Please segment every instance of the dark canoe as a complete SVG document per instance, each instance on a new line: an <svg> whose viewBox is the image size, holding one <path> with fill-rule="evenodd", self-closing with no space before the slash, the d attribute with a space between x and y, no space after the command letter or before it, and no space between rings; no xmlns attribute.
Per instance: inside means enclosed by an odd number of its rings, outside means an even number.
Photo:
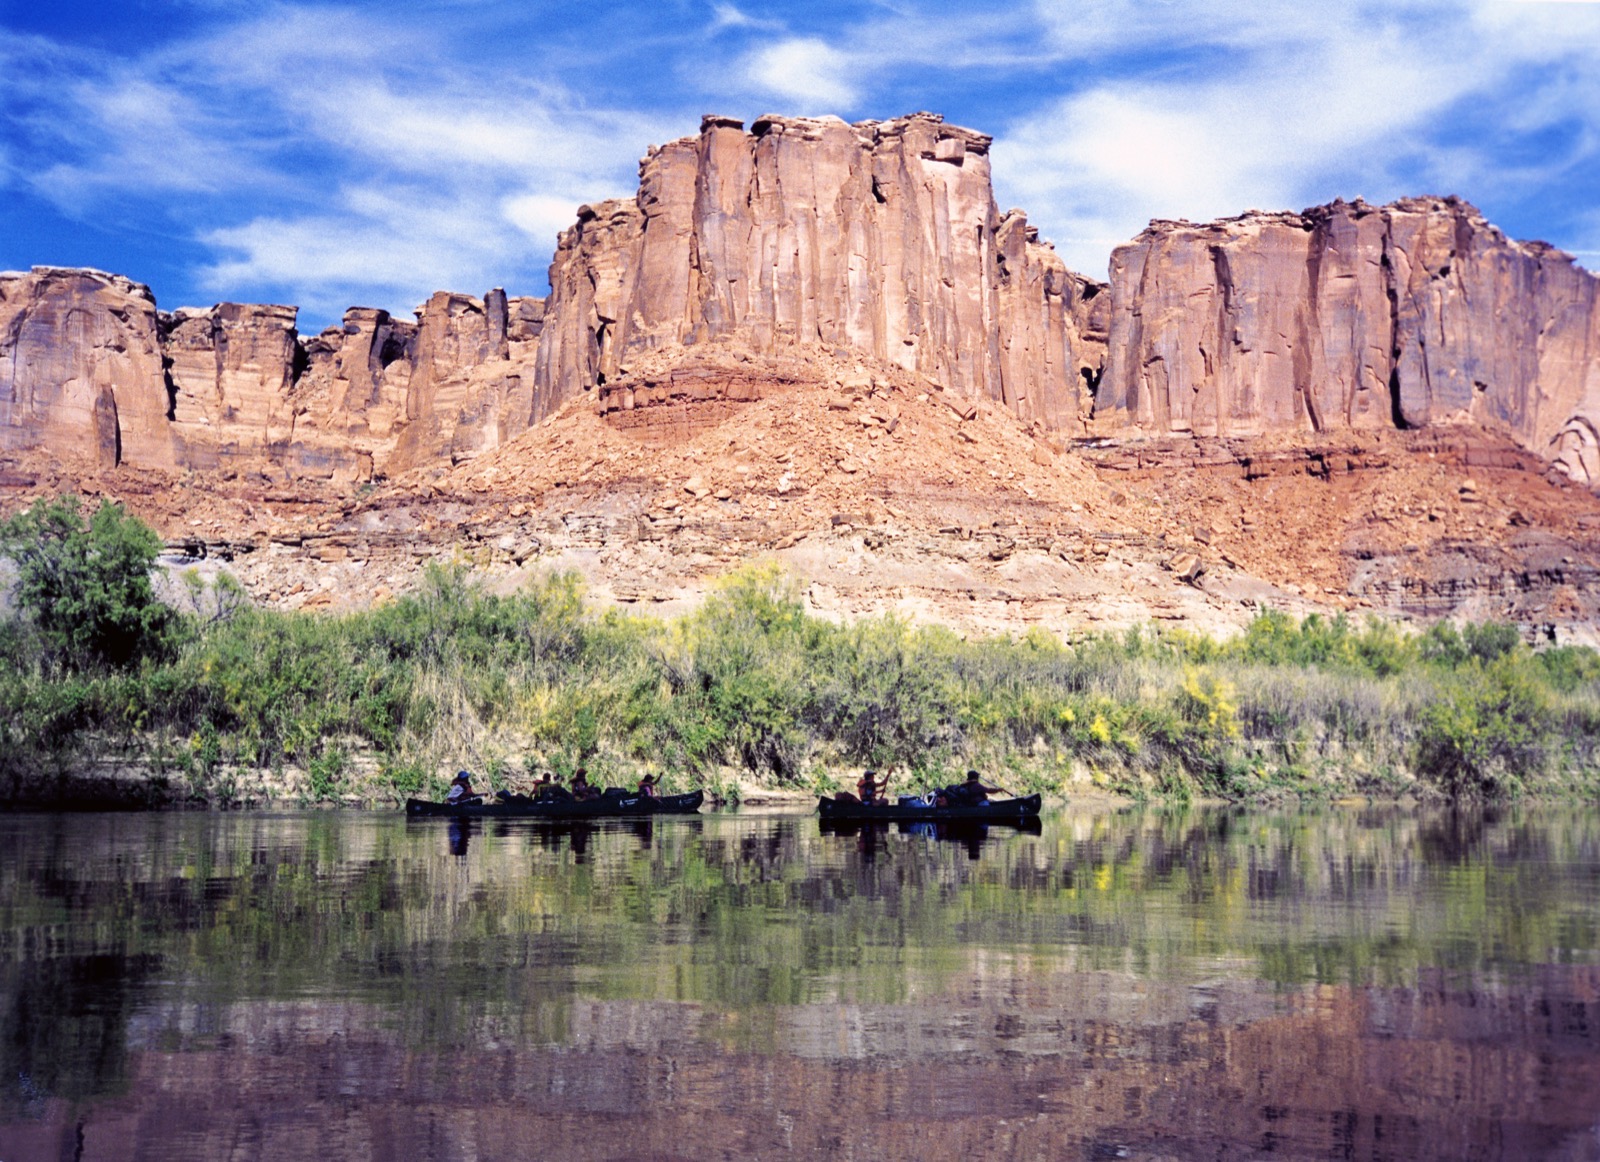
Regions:
<svg viewBox="0 0 1600 1162"><path fill-rule="evenodd" d="M978 806L952 806L942 807L903 806L898 804L871 805L825 798L819 799L819 814L823 820L881 821L946 821L961 820L984 821L1011 821L1037 816L1041 808L1041 795L1035 795L991 802Z"/></svg>
<svg viewBox="0 0 1600 1162"><path fill-rule="evenodd" d="M652 816L662 814L694 814L703 803L703 791L698 791L653 799L637 794L603 796L597 799L582 801L568 799L537 801L522 797L462 804L451 804L412 799L407 800L406 813L410 816L435 816L477 818L541 818L566 819Z"/></svg>

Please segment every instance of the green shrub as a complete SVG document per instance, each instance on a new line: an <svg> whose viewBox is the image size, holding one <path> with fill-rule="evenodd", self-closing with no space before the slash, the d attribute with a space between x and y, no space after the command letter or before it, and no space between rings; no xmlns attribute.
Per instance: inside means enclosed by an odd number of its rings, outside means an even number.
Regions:
<svg viewBox="0 0 1600 1162"><path fill-rule="evenodd" d="M46 664L76 670L131 666L143 659L167 657L175 624L174 612L155 597L150 575L163 543L154 531L113 502L102 502L86 522L75 496L64 496L35 504L0 524L0 554L10 559L16 571L15 604L37 634Z"/></svg>
<svg viewBox="0 0 1600 1162"><path fill-rule="evenodd" d="M1491 666L1467 670L1443 687L1438 698L1422 708L1416 748L1416 765L1419 775L1452 799L1489 799L1516 796L1543 765L1548 741L1548 698L1527 669L1505 654Z"/></svg>
<svg viewBox="0 0 1600 1162"><path fill-rule="evenodd" d="M887 617L840 625L808 616L793 579L760 563L729 574L696 613L669 622L616 612L588 613L576 576L553 574L508 595L493 594L461 567L430 567L418 592L378 609L337 616L236 607L228 617L192 618L193 634L125 668L21 665L0 669L0 772L69 765L74 752L113 744L206 777L212 794L230 794L221 773L244 766L305 768L317 799L346 793L355 755L381 771L372 788L401 796L434 791L432 772L446 769L592 771L625 783L641 764L694 782L727 778L724 767L803 788L827 783L831 766L900 768L900 787L947 782L973 765L1025 786L1051 790L1076 773L1130 794L1250 796L1402 788L1409 771L1450 797L1502 797L1526 789L1600 784L1600 654L1573 648L1532 653L1508 627L1439 627L1414 635L1386 623L1262 613L1235 639L1142 628L1063 641L1040 628L1016 637L972 638ZM27 652L14 635L43 632L31 622L0 635L0 648Z"/></svg>

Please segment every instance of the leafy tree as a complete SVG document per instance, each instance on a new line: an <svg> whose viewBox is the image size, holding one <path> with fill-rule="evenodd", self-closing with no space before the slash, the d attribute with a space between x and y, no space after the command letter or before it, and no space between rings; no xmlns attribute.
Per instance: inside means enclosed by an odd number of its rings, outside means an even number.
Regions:
<svg viewBox="0 0 1600 1162"><path fill-rule="evenodd" d="M16 573L14 600L19 613L36 631L45 663L74 670L130 666L141 658L166 653L174 620L173 612L155 597L150 574L163 543L154 531L116 503L103 502L86 522L76 496L40 502L0 524L0 555L10 559Z"/></svg>

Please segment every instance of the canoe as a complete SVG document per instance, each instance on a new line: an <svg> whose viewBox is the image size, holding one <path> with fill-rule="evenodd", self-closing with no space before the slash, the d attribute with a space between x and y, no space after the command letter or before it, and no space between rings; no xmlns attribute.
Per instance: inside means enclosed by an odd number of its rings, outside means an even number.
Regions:
<svg viewBox="0 0 1600 1162"><path fill-rule="evenodd" d="M1035 795L996 801L977 806L958 806L936 807L894 804L870 805L827 798L819 798L818 809L822 820L883 821L951 821L955 820L994 821L1016 820L1039 815L1041 807L1041 795Z"/></svg>
<svg viewBox="0 0 1600 1162"><path fill-rule="evenodd" d="M467 818L550 818L555 819L635 817L669 814L694 814L702 805L704 794L699 790L685 794L653 799L639 794L607 795L597 799L582 801L566 799L539 801L524 797L456 804L408 799L405 812L410 816L437 816Z"/></svg>

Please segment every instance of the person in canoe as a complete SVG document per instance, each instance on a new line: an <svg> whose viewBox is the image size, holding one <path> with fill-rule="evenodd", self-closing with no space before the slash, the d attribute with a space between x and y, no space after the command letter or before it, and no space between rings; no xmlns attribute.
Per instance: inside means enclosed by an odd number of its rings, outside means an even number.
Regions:
<svg viewBox="0 0 1600 1162"><path fill-rule="evenodd" d="M890 778L886 775L880 779L874 770L866 770L858 781L857 794L861 803L868 806L883 805L886 801L883 797Z"/></svg>
<svg viewBox="0 0 1600 1162"><path fill-rule="evenodd" d="M481 802L481 796L472 789L470 772L461 769L452 780L446 798L446 803L454 805Z"/></svg>
<svg viewBox="0 0 1600 1162"><path fill-rule="evenodd" d="M652 799L660 798L657 786L657 778L652 774L646 774L639 780L638 791L641 796Z"/></svg>
<svg viewBox="0 0 1600 1162"><path fill-rule="evenodd" d="M588 801L600 798L601 794L600 790L592 786L588 781L586 768L580 766L573 776L571 786L571 796L578 801Z"/></svg>
<svg viewBox="0 0 1600 1162"><path fill-rule="evenodd" d="M848 791L837 792L834 796L835 801L847 803L860 803L866 805L881 805L882 801L876 797L887 783L888 779L876 780L876 771L866 770L857 782L857 793L853 794Z"/></svg>
<svg viewBox="0 0 1600 1162"><path fill-rule="evenodd" d="M963 783L944 788L944 797L949 806L981 806L987 804L989 794L1002 792L1001 788L988 786L982 782L979 772L975 770L969 770Z"/></svg>
<svg viewBox="0 0 1600 1162"><path fill-rule="evenodd" d="M535 784L534 801L544 803L570 800L573 796L571 792L557 781L549 771L545 771Z"/></svg>

